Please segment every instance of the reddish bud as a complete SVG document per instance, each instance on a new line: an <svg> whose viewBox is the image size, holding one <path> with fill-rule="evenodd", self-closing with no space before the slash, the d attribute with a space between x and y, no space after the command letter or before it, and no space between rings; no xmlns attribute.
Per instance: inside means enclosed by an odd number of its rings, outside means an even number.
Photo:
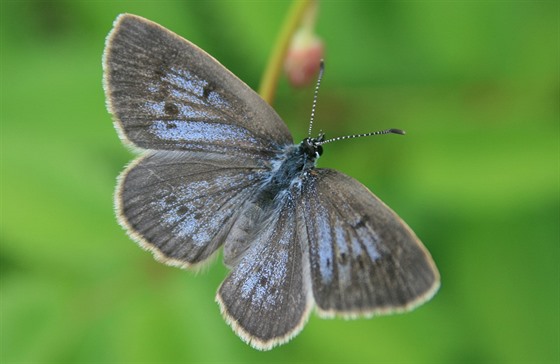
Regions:
<svg viewBox="0 0 560 364"><path fill-rule="evenodd" d="M324 45L320 38L315 35L310 33L307 29L303 28L298 31L293 37L285 59L284 68L287 76L292 86L297 87L304 87L315 81L316 75L320 67L320 62L324 54Z"/></svg>

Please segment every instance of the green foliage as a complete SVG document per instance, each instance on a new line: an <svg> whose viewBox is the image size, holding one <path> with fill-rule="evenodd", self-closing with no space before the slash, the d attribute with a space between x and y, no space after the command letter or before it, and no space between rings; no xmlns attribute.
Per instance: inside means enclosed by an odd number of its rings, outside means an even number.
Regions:
<svg viewBox="0 0 560 364"><path fill-rule="evenodd" d="M290 3L278 2L93 2L69 1L10 1L1 3L1 187L0 250L1 314L0 359L1 363L234 362L418 362L463 363L559 362L559 80L558 2L323 2L319 9L318 32L326 44L326 72L319 98L316 125L330 137L392 127L406 129L407 136L387 136L328 144L319 165L338 169L360 180L398 212L415 230L432 253L442 275L442 288L432 301L409 314L351 321L311 319L304 331L290 343L267 353L257 352L240 341L222 319L214 299L215 291L227 272L219 260L199 275L159 264L127 238L114 219L112 197L116 177L132 156L120 143L104 104L101 58L105 38L117 13L131 12L154 20L201 46L255 89ZM299 141L306 134L313 89L294 91L282 80L275 106Z"/></svg>

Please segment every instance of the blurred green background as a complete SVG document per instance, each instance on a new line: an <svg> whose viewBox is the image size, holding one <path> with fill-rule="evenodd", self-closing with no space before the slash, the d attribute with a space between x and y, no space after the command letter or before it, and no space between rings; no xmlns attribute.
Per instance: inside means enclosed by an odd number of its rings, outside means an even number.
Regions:
<svg viewBox="0 0 560 364"><path fill-rule="evenodd" d="M1 163L1 363L311 362L444 363L559 362L559 95L559 4L554 1L323 2L319 8L318 33L326 42L326 72L320 94L315 125L330 137L391 127L406 129L407 136L387 136L328 144L319 165L339 169L366 184L409 223L431 252L442 274L442 287L433 300L409 314L350 321L311 318L303 332L288 344L263 354L245 345L224 322L214 301L215 291L227 272L219 260L200 275L159 264L130 240L116 222L111 201L116 177L133 155L121 145L104 105L101 59L105 38L119 12L130 12L154 20L202 47L255 89L291 3L285 2L109 1L36 1L2 1L1 6ZM293 90L282 80L275 106L298 141L306 135L313 89Z"/></svg>

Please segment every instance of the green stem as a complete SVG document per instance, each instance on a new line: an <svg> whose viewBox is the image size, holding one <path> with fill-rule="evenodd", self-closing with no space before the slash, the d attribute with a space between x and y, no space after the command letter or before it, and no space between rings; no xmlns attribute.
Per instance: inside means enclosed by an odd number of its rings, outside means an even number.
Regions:
<svg viewBox="0 0 560 364"><path fill-rule="evenodd" d="M259 87L259 94L265 101L271 105L273 104L286 53L293 35L308 12L309 7L316 6L316 0L295 0L285 21L270 57Z"/></svg>

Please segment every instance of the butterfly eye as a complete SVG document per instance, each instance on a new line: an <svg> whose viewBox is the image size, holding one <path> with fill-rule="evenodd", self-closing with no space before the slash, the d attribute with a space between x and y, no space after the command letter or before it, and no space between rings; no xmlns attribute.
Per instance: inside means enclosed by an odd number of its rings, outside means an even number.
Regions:
<svg viewBox="0 0 560 364"><path fill-rule="evenodd" d="M315 146L316 150L316 154L317 158L323 154L323 149L321 145L317 145Z"/></svg>

